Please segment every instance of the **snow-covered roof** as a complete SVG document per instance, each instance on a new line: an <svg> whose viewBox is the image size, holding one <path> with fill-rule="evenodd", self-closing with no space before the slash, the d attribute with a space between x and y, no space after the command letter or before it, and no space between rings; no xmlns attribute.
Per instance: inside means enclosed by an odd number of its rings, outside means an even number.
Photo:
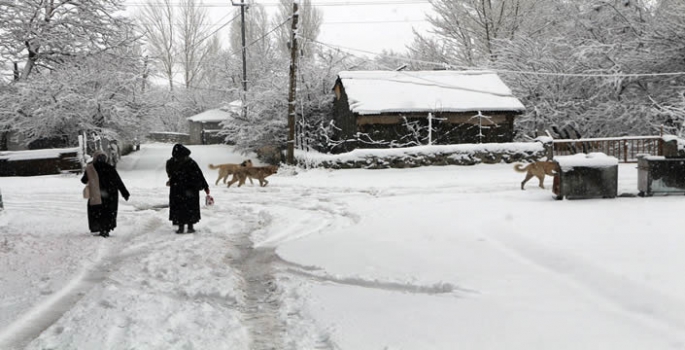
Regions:
<svg viewBox="0 0 685 350"><path fill-rule="evenodd" d="M562 170L566 171L574 168L575 167L604 168L618 165L618 159L600 152L595 152L587 154L577 154L566 156L555 156L554 159L560 166Z"/></svg>
<svg viewBox="0 0 685 350"><path fill-rule="evenodd" d="M241 100L235 100L222 107L221 109L226 111L231 112L238 114L241 113L242 108L242 104L243 105Z"/></svg>
<svg viewBox="0 0 685 350"><path fill-rule="evenodd" d="M342 71L338 75L347 94L351 112L362 115L379 114L389 112L439 112L500 111L522 111L526 108L513 94L496 73L489 71Z"/></svg>
<svg viewBox="0 0 685 350"><path fill-rule="evenodd" d="M218 122L227 120L231 117L231 113L220 109L211 109L206 111L187 118L190 121L203 123L208 122Z"/></svg>

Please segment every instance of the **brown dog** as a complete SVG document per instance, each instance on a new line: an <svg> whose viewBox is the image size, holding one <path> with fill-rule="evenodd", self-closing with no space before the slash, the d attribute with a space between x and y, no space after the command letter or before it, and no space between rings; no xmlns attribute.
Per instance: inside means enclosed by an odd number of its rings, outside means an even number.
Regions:
<svg viewBox="0 0 685 350"><path fill-rule="evenodd" d="M246 178L251 178L258 179L261 187L267 186L268 182L265 178L278 172L278 166L263 166L259 167L243 167L238 169L233 173L233 177L228 183L228 188L234 183L239 181L238 187L242 186L245 182Z"/></svg>
<svg viewBox="0 0 685 350"><path fill-rule="evenodd" d="M539 179L539 187L545 188L543 184L545 175L554 176L558 171L557 163L552 161L536 161L538 162L531 163L523 167L522 164L515 164L514 169L518 172L527 172L525 179L521 183L521 189L524 190L524 186L526 182L535 176Z"/></svg>
<svg viewBox="0 0 685 350"><path fill-rule="evenodd" d="M223 179L224 185L227 181L227 177L235 173L239 169L245 167L252 167L252 160L248 159L239 164L228 163L224 164L217 165L209 164L209 169L219 169L219 174L217 179L214 185L218 185L218 182ZM253 183L251 177L250 179L251 184Z"/></svg>

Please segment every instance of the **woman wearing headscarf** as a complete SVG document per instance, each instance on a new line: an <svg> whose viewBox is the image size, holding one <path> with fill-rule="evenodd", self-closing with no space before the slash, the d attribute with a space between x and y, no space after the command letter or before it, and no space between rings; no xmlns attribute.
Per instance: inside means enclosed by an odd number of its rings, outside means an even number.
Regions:
<svg viewBox="0 0 685 350"><path fill-rule="evenodd" d="M130 195L115 168L107 162L107 155L101 151L97 151L93 153L93 161L87 164L83 177L81 178L81 182L88 185L89 195L87 208L89 228L91 232L98 232L101 237L109 237L109 233L116 227L116 222L118 211L118 195L120 191L122 196L127 202Z"/></svg>
<svg viewBox="0 0 685 350"><path fill-rule="evenodd" d="M190 156L191 151L180 143L173 146L172 157L166 163L166 170L169 180L167 183L170 187L169 204L170 210L169 215L169 219L174 225L178 225L179 227L176 233L184 233L184 225L188 226L187 232L191 233L195 232L193 225L201 220L200 210L200 198L199 191L203 190L209 195L209 187L200 168L197 164Z"/></svg>

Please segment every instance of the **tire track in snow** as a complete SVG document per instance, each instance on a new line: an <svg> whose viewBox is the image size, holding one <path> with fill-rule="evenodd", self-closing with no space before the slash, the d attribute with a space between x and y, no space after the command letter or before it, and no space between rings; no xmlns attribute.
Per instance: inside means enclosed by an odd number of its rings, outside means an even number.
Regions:
<svg viewBox="0 0 685 350"><path fill-rule="evenodd" d="M277 262L285 266L290 266L285 270L292 275L303 277L309 280L321 283L332 283L351 286L374 289L396 292L433 295L444 294L454 294L477 293L477 291L457 286L450 283L437 283L429 285L423 285L401 282L374 280L370 280L359 278L349 277L336 277L328 274L315 272L319 268L303 267L299 266L290 262L279 259Z"/></svg>
<svg viewBox="0 0 685 350"><path fill-rule="evenodd" d="M126 259L134 255L146 253L144 249L129 250L124 254L119 254L135 237L146 233L156 226L153 225L145 225L146 230L133 235L124 236L119 240L101 240L97 258L93 264L82 270L80 274L71 279L65 286L45 299L0 332L0 349L7 350L22 349L58 320L95 286L104 282L112 272ZM149 219L155 221L156 216Z"/></svg>

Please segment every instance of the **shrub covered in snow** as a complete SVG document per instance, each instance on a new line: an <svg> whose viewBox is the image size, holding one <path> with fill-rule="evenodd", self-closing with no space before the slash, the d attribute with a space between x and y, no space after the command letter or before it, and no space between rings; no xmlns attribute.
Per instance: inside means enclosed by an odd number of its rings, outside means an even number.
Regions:
<svg viewBox="0 0 685 350"><path fill-rule="evenodd" d="M545 139L538 142L467 144L422 146L406 148L380 149L357 149L347 153L334 155L300 151L296 152L297 163L307 167L321 167L338 169L359 168L375 169L390 168L407 168L432 165L473 165L481 163L508 163L520 161L533 161L547 156L552 143L545 143Z"/></svg>

